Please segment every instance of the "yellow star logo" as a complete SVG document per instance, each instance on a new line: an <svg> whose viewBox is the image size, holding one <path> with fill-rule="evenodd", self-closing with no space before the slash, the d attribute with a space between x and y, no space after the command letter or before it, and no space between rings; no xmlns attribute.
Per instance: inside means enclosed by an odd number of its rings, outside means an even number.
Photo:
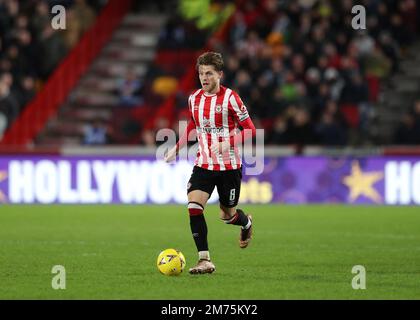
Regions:
<svg viewBox="0 0 420 320"><path fill-rule="evenodd" d="M0 183L6 179L7 177L7 172L5 171L0 171ZM6 202L7 198L6 197L3 193L4 192L0 191L0 202Z"/></svg>
<svg viewBox="0 0 420 320"><path fill-rule="evenodd" d="M381 203L382 199L380 195L374 187L374 184L384 178L383 172L377 172L363 173L361 169L358 161L353 161L352 166L351 173L352 174L344 178L343 183L349 187L350 191L350 201L353 202L360 196L363 195L373 201L377 203Z"/></svg>

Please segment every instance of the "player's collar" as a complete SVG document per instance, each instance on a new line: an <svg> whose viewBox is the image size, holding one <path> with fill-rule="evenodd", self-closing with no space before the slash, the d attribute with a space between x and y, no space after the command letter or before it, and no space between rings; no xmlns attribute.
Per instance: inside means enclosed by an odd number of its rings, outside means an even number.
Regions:
<svg viewBox="0 0 420 320"><path fill-rule="evenodd" d="M207 97L213 97L219 94L220 94L221 90L222 92L222 87L220 84L219 89L220 90L216 93L212 94L210 94L203 90L203 95Z"/></svg>
<svg viewBox="0 0 420 320"><path fill-rule="evenodd" d="M208 93L203 90L203 95L207 97L212 97L217 95L217 93L211 94Z"/></svg>

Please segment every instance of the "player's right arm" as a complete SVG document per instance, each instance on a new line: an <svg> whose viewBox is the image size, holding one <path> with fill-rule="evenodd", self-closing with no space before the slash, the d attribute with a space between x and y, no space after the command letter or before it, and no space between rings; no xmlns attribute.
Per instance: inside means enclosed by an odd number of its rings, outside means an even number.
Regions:
<svg viewBox="0 0 420 320"><path fill-rule="evenodd" d="M188 143L190 135L191 132L196 129L196 125L194 119L192 115L191 105L190 103L191 95L188 101L189 113L190 119L184 131L176 145L172 148L165 154L164 159L167 162L172 162L176 157L181 149Z"/></svg>
<svg viewBox="0 0 420 320"><path fill-rule="evenodd" d="M187 126L184 131L184 132L175 146L171 148L165 156L165 158L164 158L166 162L171 162L175 159L179 152L188 142L188 136L189 138L191 132L196 128L194 120L191 117L190 119Z"/></svg>

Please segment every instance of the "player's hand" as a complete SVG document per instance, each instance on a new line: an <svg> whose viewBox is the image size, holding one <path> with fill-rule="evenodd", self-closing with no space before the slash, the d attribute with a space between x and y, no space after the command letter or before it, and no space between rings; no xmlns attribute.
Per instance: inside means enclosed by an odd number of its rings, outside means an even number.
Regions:
<svg viewBox="0 0 420 320"><path fill-rule="evenodd" d="M172 148L164 155L164 161L168 163L174 161L176 158L177 153L176 146Z"/></svg>
<svg viewBox="0 0 420 320"><path fill-rule="evenodd" d="M212 153L216 154L220 153L223 154L230 149L230 145L229 141L224 141L222 142L218 142L214 144L212 144L210 148L212 152Z"/></svg>

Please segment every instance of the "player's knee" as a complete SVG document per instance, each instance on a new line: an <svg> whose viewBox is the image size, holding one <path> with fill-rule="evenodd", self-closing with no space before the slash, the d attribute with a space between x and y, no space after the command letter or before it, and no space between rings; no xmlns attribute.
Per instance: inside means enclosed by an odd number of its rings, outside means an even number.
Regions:
<svg viewBox="0 0 420 320"><path fill-rule="evenodd" d="M203 214L204 208L200 203L191 201L188 204L188 211L190 216L194 216L201 215Z"/></svg>

